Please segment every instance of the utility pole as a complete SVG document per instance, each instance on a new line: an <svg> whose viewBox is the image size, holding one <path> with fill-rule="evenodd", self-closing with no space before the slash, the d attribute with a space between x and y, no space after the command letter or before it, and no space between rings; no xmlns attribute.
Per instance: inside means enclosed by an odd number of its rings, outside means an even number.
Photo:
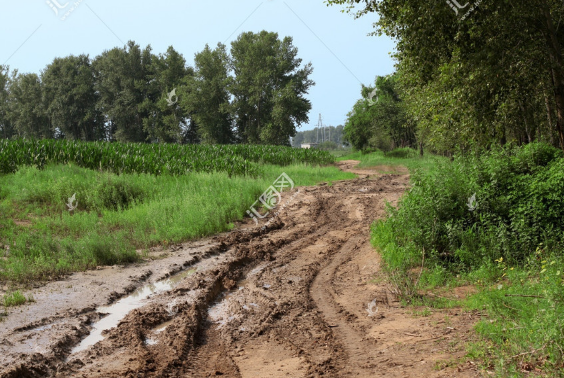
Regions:
<svg viewBox="0 0 564 378"><path fill-rule="evenodd" d="M323 126L322 120L322 116L320 113L319 116L317 131L317 143L319 143L319 131ZM322 142L324 142L324 131L322 128Z"/></svg>

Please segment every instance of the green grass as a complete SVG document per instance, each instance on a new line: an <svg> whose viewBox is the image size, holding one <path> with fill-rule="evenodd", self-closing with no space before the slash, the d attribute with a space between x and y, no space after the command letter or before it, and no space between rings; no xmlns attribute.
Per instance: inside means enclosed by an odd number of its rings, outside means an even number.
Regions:
<svg viewBox="0 0 564 378"><path fill-rule="evenodd" d="M328 152L333 156L338 159L351 154L353 150L349 149L338 149L336 150L329 150Z"/></svg>
<svg viewBox="0 0 564 378"><path fill-rule="evenodd" d="M544 145L530 145L525 147L486 152L449 161L437 161L435 167L412 175L412 188L401 201L397 209L389 208L387 219L375 223L372 228L372 241L381 253L391 282L402 295L402 302L416 306L442 307L456 304L470 310L478 310L484 317L475 327L480 340L468 345L468 357L481 362L482 368L502 377L518 377L537 369L546 375L560 374L564 366L564 257L562 251L564 240L564 202L562 196L564 185L564 160L560 152ZM421 294L430 291L448 294L454 287L468 285L475 287L477 292L463 300L442 302ZM476 192L474 209L470 211L468 199Z"/></svg>
<svg viewBox="0 0 564 378"><path fill-rule="evenodd" d="M141 251L156 245L165 245L199 238L231 229L234 221L243 219L247 210L281 173L286 172L298 186L313 185L319 182L354 178L352 174L344 173L333 167L313 167L302 163L283 167L272 165L261 165L262 175L256 178L232 176L226 173L192 173L180 176L139 174L114 174L68 165L49 165L42 170L32 167L21 167L16 173L1 176L0 211L4 216L0 219L0 280L22 282L37 279L52 279L60 275L104 265L122 264L139 261ZM67 207L68 199L75 194L77 209L71 212Z"/></svg>
<svg viewBox="0 0 564 378"><path fill-rule="evenodd" d="M381 151L377 151L369 153L355 152L343 156L337 157L337 161L350 160L356 160L360 161L359 168L367 168L379 166L403 166L409 169L410 173L420 169L423 170L430 170L436 165L437 161L443 161L447 158L426 154L421 158L417 152L417 151L407 148L403 148L401 149L397 149L388 153L387 154Z"/></svg>
<svg viewBox="0 0 564 378"><path fill-rule="evenodd" d="M22 294L18 291L13 291L15 292L9 293L4 295L3 299L3 303L6 308L9 307L13 307L22 305L26 303L27 302L34 302L34 300L32 296L31 296L27 298Z"/></svg>

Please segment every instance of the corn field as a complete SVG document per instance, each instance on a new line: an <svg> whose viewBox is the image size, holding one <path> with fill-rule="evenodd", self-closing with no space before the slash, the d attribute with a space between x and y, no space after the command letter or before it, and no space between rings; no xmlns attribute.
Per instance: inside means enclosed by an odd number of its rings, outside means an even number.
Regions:
<svg viewBox="0 0 564 378"><path fill-rule="evenodd" d="M155 175L181 175L191 172L223 172L233 175L256 177L260 172L259 164L289 165L294 163L327 164L334 162L333 157L325 151L301 149L279 146L245 145L194 145L87 142L60 140L30 140L26 139L12 140L0 140L0 174L16 173L20 166L36 166L41 169L48 164L66 164L73 163L83 168L107 171L119 174L124 173L143 173Z"/></svg>

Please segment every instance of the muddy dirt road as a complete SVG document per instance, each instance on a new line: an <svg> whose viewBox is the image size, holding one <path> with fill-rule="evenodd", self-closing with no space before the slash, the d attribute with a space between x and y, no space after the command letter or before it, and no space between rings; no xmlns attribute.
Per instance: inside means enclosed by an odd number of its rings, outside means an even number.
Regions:
<svg viewBox="0 0 564 378"><path fill-rule="evenodd" d="M468 377L478 375L471 364L461 365L457 359L464 356L463 342L469 337L475 318L456 309L415 317L412 310L402 308L390 291L380 270L378 257L369 242L369 227L374 220L385 215L385 202L396 203L408 185L408 175L374 175L364 168L356 180L296 189L284 194L283 201L292 200L279 216L264 230L249 221L230 233L160 251L158 260L126 267L111 267L74 275L62 281L53 282L34 291L36 302L15 310L0 325L0 377L260 377ZM352 170L356 162L342 162L342 169Z"/></svg>

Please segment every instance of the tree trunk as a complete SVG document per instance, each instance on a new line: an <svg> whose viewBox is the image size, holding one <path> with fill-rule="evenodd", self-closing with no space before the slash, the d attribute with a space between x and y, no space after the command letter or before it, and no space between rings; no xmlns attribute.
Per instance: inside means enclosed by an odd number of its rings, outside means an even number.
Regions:
<svg viewBox="0 0 564 378"><path fill-rule="evenodd" d="M552 67L551 68L554 85L554 94L555 98L557 119L556 126L556 131L558 132L560 148L564 150L564 81L562 55L560 43L558 40L548 5L543 0L542 9L545 18L546 26L546 34L549 54L551 58Z"/></svg>
<svg viewBox="0 0 564 378"><path fill-rule="evenodd" d="M549 98L545 90L544 94L547 113L548 130L549 132L550 141L551 145L554 145L554 136L553 127L552 110Z"/></svg>

